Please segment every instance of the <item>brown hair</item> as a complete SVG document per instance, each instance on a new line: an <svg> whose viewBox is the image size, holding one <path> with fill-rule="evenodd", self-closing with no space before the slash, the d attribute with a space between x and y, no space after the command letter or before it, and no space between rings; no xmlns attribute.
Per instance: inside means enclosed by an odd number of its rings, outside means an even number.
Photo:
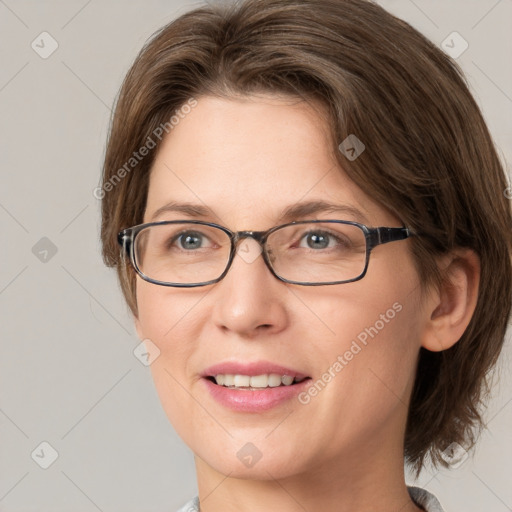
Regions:
<svg viewBox="0 0 512 512"><path fill-rule="evenodd" d="M248 0L230 5L204 6L182 16L157 32L139 53L121 88L112 121L103 170L101 235L104 261L118 270L122 290L133 315L137 315L134 272L122 259L115 235L122 229L143 222L151 166L159 145L127 169L126 163L164 127L170 132L170 116L191 99L206 95L229 96L265 92L318 100L328 110L333 150L341 166L354 182L421 236L412 239L412 250L422 283L436 286L442 281L433 257L459 247L473 248L481 259L481 278L476 312L462 338L450 349L436 353L421 349L411 402L405 440L405 458L419 470L430 453L434 462L444 464L440 453L454 441L466 447L473 444L482 421L480 409L489 387L486 378L501 351L511 307L512 273L511 269L512 223L510 204L504 193L507 186L504 173L487 127L457 65L416 30L367 0ZM367 147L360 157L350 162L336 147L350 134L355 134Z"/></svg>

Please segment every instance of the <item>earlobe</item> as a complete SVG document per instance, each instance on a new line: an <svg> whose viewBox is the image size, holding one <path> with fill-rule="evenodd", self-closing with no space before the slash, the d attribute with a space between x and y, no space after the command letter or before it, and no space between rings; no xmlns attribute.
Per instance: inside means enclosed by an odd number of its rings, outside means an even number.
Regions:
<svg viewBox="0 0 512 512"><path fill-rule="evenodd" d="M467 249L462 249L453 252L445 259L441 269L443 278L440 288L429 296L426 312L429 316L426 321L426 327L424 331L421 344L425 349L436 352L451 348L462 336L470 322L475 310L478 296L480 273L480 261L478 256L474 251Z"/></svg>

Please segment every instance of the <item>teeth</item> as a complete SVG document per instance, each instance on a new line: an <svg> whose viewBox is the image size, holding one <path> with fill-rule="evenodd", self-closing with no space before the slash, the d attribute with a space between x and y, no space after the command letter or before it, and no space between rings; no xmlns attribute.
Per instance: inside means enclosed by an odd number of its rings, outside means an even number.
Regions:
<svg viewBox="0 0 512 512"><path fill-rule="evenodd" d="M282 376L281 380L284 385L290 385L293 383L294 379L294 377L286 375L284 376Z"/></svg>
<svg viewBox="0 0 512 512"><path fill-rule="evenodd" d="M214 377L217 384L227 387L236 388L247 388L260 389L270 387L277 387L282 385L287 386L291 385L295 382L299 382L304 379L299 380L290 375L268 374L264 374L255 376L224 374L219 374Z"/></svg>
<svg viewBox="0 0 512 512"><path fill-rule="evenodd" d="M236 387L249 387L250 385L250 376L242 375L235 375L234 377L234 381L233 385Z"/></svg>
<svg viewBox="0 0 512 512"><path fill-rule="evenodd" d="M276 374L270 374L268 377L268 386L271 387L277 387L281 385L281 383L282 379L280 375Z"/></svg>
<svg viewBox="0 0 512 512"><path fill-rule="evenodd" d="M250 379L250 387L257 388L263 388L267 387L268 382L268 378L267 375L261 375L257 376L251 376Z"/></svg>

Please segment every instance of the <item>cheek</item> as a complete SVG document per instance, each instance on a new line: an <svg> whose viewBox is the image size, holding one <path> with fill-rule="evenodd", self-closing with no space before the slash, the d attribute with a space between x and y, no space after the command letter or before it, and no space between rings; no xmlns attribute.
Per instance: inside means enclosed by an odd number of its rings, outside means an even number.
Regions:
<svg viewBox="0 0 512 512"><path fill-rule="evenodd" d="M376 285L376 280L364 280L339 286L325 287L321 289L296 289L293 294L298 300L291 298L289 304L292 323L302 328L308 344L314 343L317 350L320 346L322 351L333 355L342 354L349 349L354 340L363 348L372 345L387 349L400 345L412 336L418 315L417 291L412 275L410 279L384 279Z"/></svg>
<svg viewBox="0 0 512 512"><path fill-rule="evenodd" d="M152 340L164 352L171 350L181 352L185 347L190 346L190 339L195 340L193 336L201 324L199 318L200 308L196 307L207 292L196 289L184 290L154 285L138 278L137 287L138 325L139 335Z"/></svg>
<svg viewBox="0 0 512 512"><path fill-rule="evenodd" d="M136 298L137 296L138 317L139 335L151 339L156 343L162 340L173 324L174 312L174 308L167 307L172 300L165 288L148 283L137 277Z"/></svg>
<svg viewBox="0 0 512 512"><path fill-rule="evenodd" d="M335 451L346 451L347 457L352 449L357 450L365 449L378 451L386 436L397 436L406 420L408 397L413 383L417 350L412 339L414 330L405 305L399 312L400 306L394 302L383 301L381 305L373 304L363 308L338 299L338 303L345 306L338 314L338 322L329 326L336 331L336 341L316 340L309 356L315 363L316 378L309 389L300 397L297 418L316 418L307 430L307 440L315 439L315 452L309 455L314 459L321 458ZM283 437L278 440L286 444L286 435L304 436L302 423L295 428L283 433ZM381 312L386 315L387 322L380 317Z"/></svg>
<svg viewBox="0 0 512 512"><path fill-rule="evenodd" d="M182 412L194 410L190 402L191 398L186 388L192 374L190 365L194 354L197 350L197 340L201 338L200 333L201 323L198 318L199 308L195 307L204 295L205 291L191 292L158 286L140 280L137 284L138 324L139 336L154 343L160 352L150 367L155 386L164 410L172 424L180 430L186 430L189 423L194 421L193 416ZM188 424L180 427L183 422Z"/></svg>
<svg viewBox="0 0 512 512"><path fill-rule="evenodd" d="M317 386L317 395L311 398L312 409L318 417L323 417L323 429L332 428L330 435L332 439L349 438L352 434L345 430L348 426L339 422L339 418L350 417L352 426L357 425L360 432L365 431L369 436L392 418L402 417L406 412L409 395L414 379L417 355L419 350L421 303L417 277L412 268L404 264L401 271L401 279L395 279L398 274L394 268L385 269L377 276L378 264L370 279L346 285L344 289L324 291L309 303L315 304L317 316L324 319L330 330L329 335L316 340L315 350L309 353L318 363L316 369L320 379Z"/></svg>

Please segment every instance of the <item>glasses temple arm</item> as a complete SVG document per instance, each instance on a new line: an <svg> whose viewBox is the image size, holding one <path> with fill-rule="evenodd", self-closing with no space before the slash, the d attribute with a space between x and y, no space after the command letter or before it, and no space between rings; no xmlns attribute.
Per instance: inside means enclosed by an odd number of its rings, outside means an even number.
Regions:
<svg viewBox="0 0 512 512"><path fill-rule="evenodd" d="M415 234L408 228L404 227L396 228L381 227L370 230L369 237L369 243L371 248L380 245L395 241L403 240Z"/></svg>

